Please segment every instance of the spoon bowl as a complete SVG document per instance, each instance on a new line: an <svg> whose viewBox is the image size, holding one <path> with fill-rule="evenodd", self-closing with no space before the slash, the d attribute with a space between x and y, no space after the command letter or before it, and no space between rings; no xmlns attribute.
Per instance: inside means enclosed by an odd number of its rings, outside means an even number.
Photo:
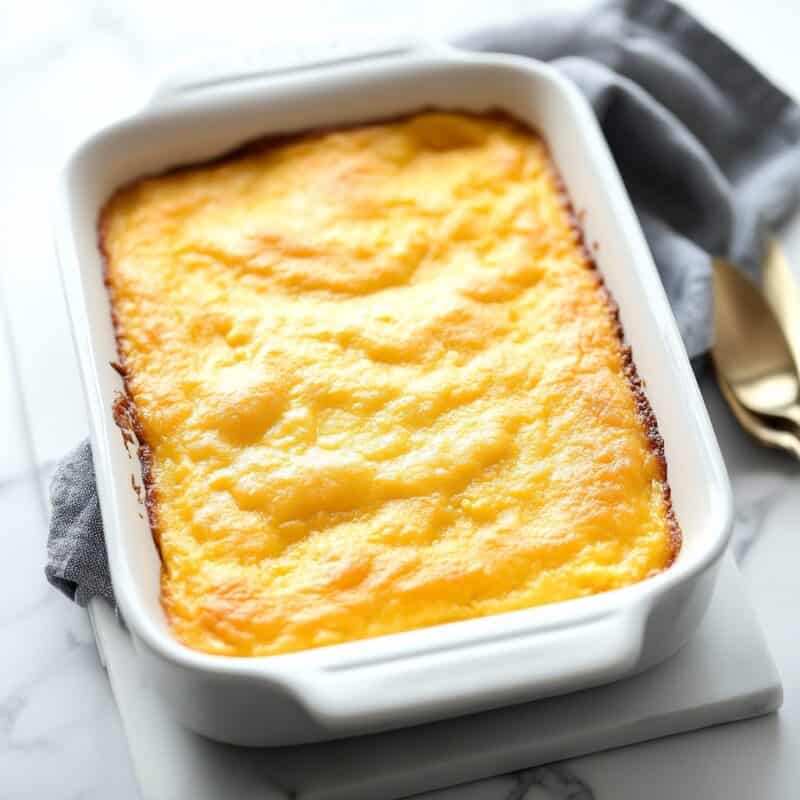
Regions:
<svg viewBox="0 0 800 800"><path fill-rule="evenodd" d="M794 430L777 427L772 424L766 419L752 413L740 404L728 383L721 374L717 372L718 383L723 396L735 417L744 430L763 445L785 451L800 460L800 436Z"/></svg>
<svg viewBox="0 0 800 800"><path fill-rule="evenodd" d="M712 351L712 358L720 379L740 407L766 424L772 422L800 433L800 376L791 348L778 320L758 287L728 261L717 257L713 262L715 341Z"/></svg>

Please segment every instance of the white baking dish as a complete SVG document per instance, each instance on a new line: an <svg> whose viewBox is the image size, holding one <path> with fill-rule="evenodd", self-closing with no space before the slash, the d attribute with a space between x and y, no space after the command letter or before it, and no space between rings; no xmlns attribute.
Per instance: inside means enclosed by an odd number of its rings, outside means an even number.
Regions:
<svg viewBox="0 0 800 800"><path fill-rule="evenodd" d="M169 89L140 114L93 137L75 152L63 173L57 211L57 245L90 412L91 436L111 570L119 607L134 639L142 671L180 721L206 736L233 743L283 745L408 725L610 682L672 655L691 634L705 610L730 528L732 505L726 474L702 400L645 240L593 114L576 89L549 67L517 57L467 54L439 46L340 57L333 62L264 73L248 64L233 77L216 76ZM114 189L139 175L210 157L258 135L374 119L422 108L505 109L540 130L547 139L590 243L597 241L596 261L620 308L622 322L664 438L674 505L685 538L680 554L671 569L637 585L580 600L292 654L250 659L205 655L182 646L170 633L159 600L160 560L130 481L132 473L139 482L139 464L129 458L112 416L112 404L122 382L109 363L117 358L97 236L98 211Z"/></svg>

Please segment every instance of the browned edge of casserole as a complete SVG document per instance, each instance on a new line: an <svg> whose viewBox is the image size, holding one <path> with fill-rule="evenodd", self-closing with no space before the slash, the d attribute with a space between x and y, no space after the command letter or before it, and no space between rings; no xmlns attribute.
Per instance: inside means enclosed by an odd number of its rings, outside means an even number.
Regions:
<svg viewBox="0 0 800 800"><path fill-rule="evenodd" d="M161 558L158 511L158 489L153 479L153 454L144 434L129 384L130 378L121 346L121 332L109 276L109 263L105 240L108 207L116 194L144 178L171 175L199 167L205 167L226 162L266 147L277 146L300 137L331 131L339 131L400 120L428 111L444 111L493 117L510 121L538 136L548 153L548 167L558 188L561 200L578 238L578 244L588 267L595 275L598 291L606 305L618 337L623 369L635 401L637 414L645 431L649 446L659 464L659 477L662 483L671 555L665 569L674 563L682 545L682 532L674 511L668 478L664 442L659 430L655 414L645 392L645 387L634 362L631 348L626 340L618 306L604 280L585 238L581 222L585 212L576 212L551 152L547 139L528 123L501 108L478 112L424 106L414 111L349 124L312 127L293 132L263 135L247 141L209 159L180 165L157 172L139 176L118 187L103 205L98 218L98 244L103 264L103 280L109 295L111 316L119 362L110 362L110 366L121 376L123 384L113 403L113 417L122 434L123 443L130 458L129 445L134 444L141 467L144 496L143 500L132 473L131 482L140 502L144 503L153 540Z"/></svg>

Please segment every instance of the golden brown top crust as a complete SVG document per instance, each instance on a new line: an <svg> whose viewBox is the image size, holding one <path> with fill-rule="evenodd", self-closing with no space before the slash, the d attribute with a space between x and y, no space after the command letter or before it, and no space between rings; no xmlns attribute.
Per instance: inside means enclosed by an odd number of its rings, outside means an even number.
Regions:
<svg viewBox="0 0 800 800"><path fill-rule="evenodd" d="M426 112L406 118L258 143L221 160L138 181L115 194L102 214L101 237L127 395L117 406L119 422L139 438L150 518L163 559L162 599L175 635L192 648L230 655L266 655L326 645L583 596L636 582L669 566L681 541L671 506L661 439L611 302L587 253L542 139L505 116Z"/></svg>

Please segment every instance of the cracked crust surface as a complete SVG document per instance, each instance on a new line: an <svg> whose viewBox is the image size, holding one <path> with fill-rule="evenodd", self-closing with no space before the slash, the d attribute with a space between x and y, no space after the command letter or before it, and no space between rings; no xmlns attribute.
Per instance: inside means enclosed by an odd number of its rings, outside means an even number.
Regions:
<svg viewBox="0 0 800 800"><path fill-rule="evenodd" d="M507 117L427 112L402 119L251 144L229 156L134 183L116 193L104 210L99 227L125 389L114 411L119 424L137 437L150 524L163 558L162 598L175 634L189 646L215 653L249 656L285 652L583 596L643 579L671 564L680 547L680 531L672 511L661 436L623 335L616 306L605 290L541 138Z"/></svg>

